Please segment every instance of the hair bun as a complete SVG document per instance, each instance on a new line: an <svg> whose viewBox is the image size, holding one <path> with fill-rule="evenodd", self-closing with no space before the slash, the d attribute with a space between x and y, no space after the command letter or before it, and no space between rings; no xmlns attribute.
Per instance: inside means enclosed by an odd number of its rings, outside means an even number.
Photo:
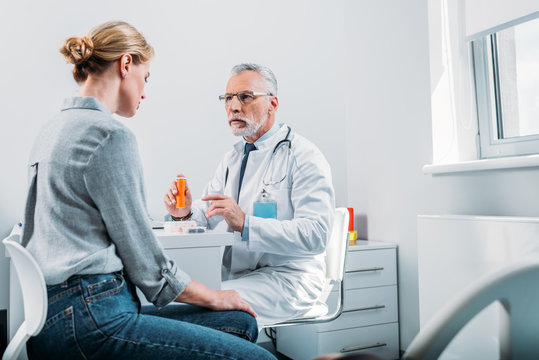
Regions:
<svg viewBox="0 0 539 360"><path fill-rule="evenodd" d="M72 37L68 39L64 42L63 46L60 50L67 62L77 65L85 62L91 57L93 53L94 47L92 40L86 36L84 37Z"/></svg>

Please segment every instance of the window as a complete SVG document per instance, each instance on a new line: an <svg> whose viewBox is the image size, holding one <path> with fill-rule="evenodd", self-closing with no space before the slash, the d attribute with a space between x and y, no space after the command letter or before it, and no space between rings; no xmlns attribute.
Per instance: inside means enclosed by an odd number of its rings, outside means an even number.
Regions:
<svg viewBox="0 0 539 360"><path fill-rule="evenodd" d="M485 36L472 42L477 108L479 124L480 158L487 158L533 154L539 154L539 19L535 19Z"/></svg>

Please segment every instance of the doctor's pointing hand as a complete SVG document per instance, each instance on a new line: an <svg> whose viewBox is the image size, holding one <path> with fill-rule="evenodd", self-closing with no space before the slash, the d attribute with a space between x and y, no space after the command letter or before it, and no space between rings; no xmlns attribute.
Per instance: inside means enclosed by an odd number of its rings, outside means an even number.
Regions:
<svg viewBox="0 0 539 360"><path fill-rule="evenodd" d="M230 228L234 231L243 232L243 228L245 220L245 215L244 213L237 203L234 198L221 194L210 194L201 198L202 201L211 201L210 205L206 212L206 217L209 218L213 216L219 215L223 217Z"/></svg>

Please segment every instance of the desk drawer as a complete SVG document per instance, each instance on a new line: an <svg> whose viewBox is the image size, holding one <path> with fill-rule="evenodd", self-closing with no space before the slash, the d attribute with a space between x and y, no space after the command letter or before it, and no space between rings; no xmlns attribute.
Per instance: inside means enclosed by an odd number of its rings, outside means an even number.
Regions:
<svg viewBox="0 0 539 360"><path fill-rule="evenodd" d="M382 287L350 290L345 292L344 307L343 312L336 320L326 323L314 324L318 332L337 330L349 328L394 322L398 321L398 312L397 289L396 285ZM336 299L339 293L332 293L330 304L332 310L336 305Z"/></svg>
<svg viewBox="0 0 539 360"><path fill-rule="evenodd" d="M330 332L318 333L318 345L317 354L339 353L343 354L356 353L367 353L377 355L384 359L399 359L398 323L391 323L379 325L362 327Z"/></svg>
<svg viewBox="0 0 539 360"><path fill-rule="evenodd" d="M379 286L394 285L397 283L396 270L396 249L381 249L377 250L355 251L347 253L345 281L345 288L350 289Z"/></svg>

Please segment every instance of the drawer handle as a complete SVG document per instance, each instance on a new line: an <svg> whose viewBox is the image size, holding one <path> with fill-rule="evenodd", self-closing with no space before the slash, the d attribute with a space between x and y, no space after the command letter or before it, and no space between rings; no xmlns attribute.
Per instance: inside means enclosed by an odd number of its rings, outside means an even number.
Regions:
<svg viewBox="0 0 539 360"><path fill-rule="evenodd" d="M372 268L367 268L363 269L353 270L345 271L348 273L365 272L376 271L380 271L384 270L384 267L374 267Z"/></svg>
<svg viewBox="0 0 539 360"><path fill-rule="evenodd" d="M343 313L347 312L358 311L364 311L369 310L382 309L386 307L385 305L374 305L374 306L359 308L351 309L342 311Z"/></svg>
<svg viewBox="0 0 539 360"><path fill-rule="evenodd" d="M368 349L380 347L387 346L387 343L378 343L374 344L365 346L350 348L343 348L339 351L342 353L344 353L356 351Z"/></svg>

